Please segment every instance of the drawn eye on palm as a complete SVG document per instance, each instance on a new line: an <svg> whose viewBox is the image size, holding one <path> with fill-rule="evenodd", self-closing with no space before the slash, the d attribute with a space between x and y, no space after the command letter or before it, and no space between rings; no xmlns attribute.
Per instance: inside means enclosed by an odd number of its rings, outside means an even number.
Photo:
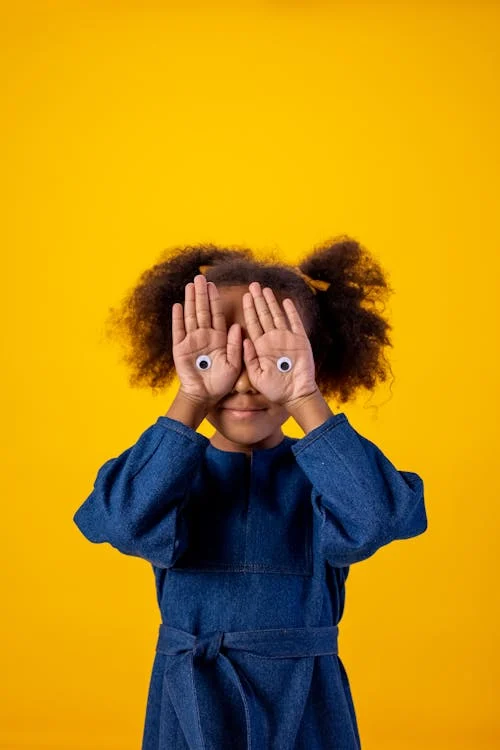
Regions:
<svg viewBox="0 0 500 750"><path fill-rule="evenodd" d="M254 387L265 394L269 398L287 396L296 390L309 385L311 378L311 368L314 373L314 363L310 343L307 337L290 331L275 329L264 333L253 341L254 346L258 361L254 361L254 366L248 368L249 377Z"/></svg>
<svg viewBox="0 0 500 750"><path fill-rule="evenodd" d="M295 304L290 298L284 299L281 308L271 288L265 287L262 291L259 282L252 282L249 286L249 292L243 296L243 309L248 331L248 337L244 347L244 357L250 382L260 392L270 400L283 404L309 394L316 389L314 357L307 333Z"/></svg>
<svg viewBox="0 0 500 750"><path fill-rule="evenodd" d="M200 328L188 333L183 341L176 346L176 354L179 364L184 364L187 371L191 371L192 376L198 378L201 374L208 383L215 379L225 378L234 380L239 370L242 355L238 357L233 339L229 341L225 330L220 330L204 328Z"/></svg>

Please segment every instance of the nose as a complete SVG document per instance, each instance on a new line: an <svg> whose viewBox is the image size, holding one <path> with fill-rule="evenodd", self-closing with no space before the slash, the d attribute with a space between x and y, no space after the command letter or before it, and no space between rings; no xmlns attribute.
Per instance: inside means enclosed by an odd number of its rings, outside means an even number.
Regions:
<svg viewBox="0 0 500 750"><path fill-rule="evenodd" d="M245 366L243 365L240 373L233 387L233 391L240 393L245 393L249 392L254 394L258 392L252 385L248 376L248 374Z"/></svg>

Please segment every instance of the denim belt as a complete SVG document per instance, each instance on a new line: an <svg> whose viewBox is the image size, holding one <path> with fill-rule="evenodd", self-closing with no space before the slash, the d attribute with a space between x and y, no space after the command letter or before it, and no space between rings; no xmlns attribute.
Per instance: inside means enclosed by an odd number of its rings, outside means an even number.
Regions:
<svg viewBox="0 0 500 750"><path fill-rule="evenodd" d="M163 690L169 693L190 750L206 750L200 719L200 714L196 688L196 670L192 668L199 660L216 662L232 680L238 689L244 708L246 726L247 750L263 750L265 739L262 709L257 703L252 689L245 675L240 674L227 653L234 649L247 652L263 657L273 659L296 657L311 657L319 655L337 653L338 626L287 628L241 631L213 631L197 635L161 623L159 627L159 633L156 651L168 655L179 655L177 660L167 660L163 680Z"/></svg>

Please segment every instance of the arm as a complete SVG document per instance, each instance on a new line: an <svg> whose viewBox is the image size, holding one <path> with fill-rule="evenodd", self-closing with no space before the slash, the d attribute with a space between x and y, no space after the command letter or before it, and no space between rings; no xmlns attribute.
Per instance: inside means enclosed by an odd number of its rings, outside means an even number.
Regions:
<svg viewBox="0 0 500 750"><path fill-rule="evenodd" d="M118 456L107 461L98 471L93 490L73 516L73 520L84 536L94 543L107 542L124 554L141 557L161 568L171 567L187 545L186 531L180 514L195 473L192 469L200 464L209 440L194 429L206 413L202 407L178 395L166 415L158 417L157 421L143 432L136 443Z"/></svg>
<svg viewBox="0 0 500 750"><path fill-rule="evenodd" d="M306 435L291 447L296 459L313 486L312 499L322 517L323 547L326 559L332 566L343 567L370 557L378 548L394 540L409 538L423 533L427 528L423 481L417 473L405 471L398 471L377 446L354 430L344 413L333 414L326 404L329 414L319 402L318 396L309 401L308 417L303 403L289 413L305 428L309 429Z"/></svg>

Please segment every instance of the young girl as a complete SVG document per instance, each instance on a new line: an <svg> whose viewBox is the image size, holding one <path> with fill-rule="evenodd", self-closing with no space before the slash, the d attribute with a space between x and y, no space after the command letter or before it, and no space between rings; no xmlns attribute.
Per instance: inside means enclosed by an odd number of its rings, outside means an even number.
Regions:
<svg viewBox="0 0 500 750"><path fill-rule="evenodd" d="M121 552L148 560L154 571L161 619L146 708L142 750L359 750L361 743L348 678L338 652L338 624L343 612L346 580L350 565L370 557L384 544L422 534L427 528L422 479L414 472L398 471L376 445L356 431L342 412L333 413L324 397L332 394L345 403L360 386L371 389L386 376L381 356L389 325L374 307L389 289L381 268L357 241L343 236L316 249L300 267L285 266L275 257L257 261L249 249L208 245L175 249L143 276L119 311L111 309L111 330L124 329L132 345L126 360L135 368L132 384L145 383L154 388L164 386L177 373L181 385L170 408L141 434L134 445L99 468L92 493L74 514L74 522L90 542L108 542ZM280 427L291 415L305 433L301 439L284 435ZM196 431L205 417L216 429L210 440Z"/></svg>

